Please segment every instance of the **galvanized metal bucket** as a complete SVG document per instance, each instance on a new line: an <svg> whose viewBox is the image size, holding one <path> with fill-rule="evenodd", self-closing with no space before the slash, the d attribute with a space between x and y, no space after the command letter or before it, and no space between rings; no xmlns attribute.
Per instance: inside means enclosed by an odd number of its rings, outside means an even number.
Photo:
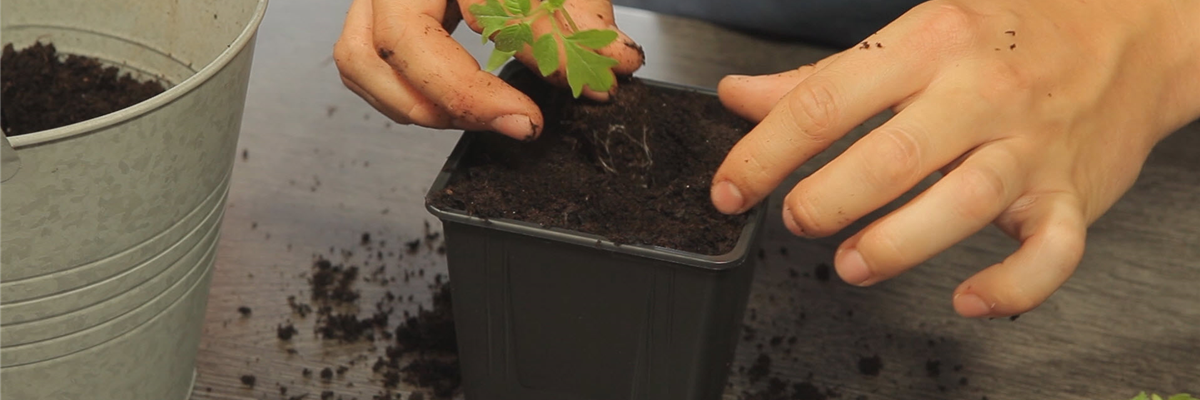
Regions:
<svg viewBox="0 0 1200 400"><path fill-rule="evenodd" d="M216 245L238 139L256 32L266 10L266 0L4 0L0 8L0 41L20 49L38 41L54 44L60 52L95 57L142 77L153 77L171 85L166 92L129 108L73 125L4 139L0 189L0 380L0 397L7 399L186 399L190 394Z"/></svg>

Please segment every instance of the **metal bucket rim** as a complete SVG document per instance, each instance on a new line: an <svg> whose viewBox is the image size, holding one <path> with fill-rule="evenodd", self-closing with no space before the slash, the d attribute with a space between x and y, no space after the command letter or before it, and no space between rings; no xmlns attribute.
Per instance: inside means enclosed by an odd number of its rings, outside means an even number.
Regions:
<svg viewBox="0 0 1200 400"><path fill-rule="evenodd" d="M258 28L264 17L268 0L257 0L257 6L251 18L236 39L210 63L196 73L177 85L152 98L129 107L98 117L56 128L7 138L14 148L28 147L71 138L100 130L128 121L159 108L191 92L202 84L208 81L243 51L257 32Z"/></svg>

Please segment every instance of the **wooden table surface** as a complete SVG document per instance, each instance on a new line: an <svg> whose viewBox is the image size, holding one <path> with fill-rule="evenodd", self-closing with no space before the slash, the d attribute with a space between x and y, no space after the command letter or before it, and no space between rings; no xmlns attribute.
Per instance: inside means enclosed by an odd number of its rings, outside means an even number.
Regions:
<svg viewBox="0 0 1200 400"><path fill-rule="evenodd" d="M1194 124L1168 138L1152 155L1135 187L1090 229L1086 255L1074 277L1043 306L1017 319L971 320L955 316L949 299L956 283L1013 251L1017 245L994 228L986 229L903 276L871 288L855 288L834 279L818 280L818 265L831 263L832 253L845 234L822 240L792 238L774 217L764 240L765 264L757 271L745 324L756 333L739 346L727 400L766 388L766 380L751 384L742 370L764 353L772 359L771 376L840 399L1128 399L1143 389L1161 392L1200 391L1200 206L1200 125ZM287 307L288 295L308 299L306 278L314 255L357 251L345 263L363 264L362 232L369 232L385 251L399 251L403 242L424 234L424 221L439 226L423 207L423 195L459 134L392 124L341 85L330 55L349 1L281 0L272 2L259 35L237 164L224 223L199 356L195 399L282 399L306 393L311 400L327 389L349 398L370 399L382 386L363 357L384 347L363 342L347 345L323 342L312 335L313 317L300 318ZM829 50L760 40L703 23L620 8L617 22L646 48L649 60L639 76L711 88L726 73L756 74L782 70L821 59ZM361 284L364 315L385 289L417 299L400 307L412 311L429 301L429 286L415 281L385 285ZM388 276L425 269L424 281L445 270L444 257L431 252L386 263ZM794 175L810 172L886 117L874 119ZM348 365L356 357L355 366L329 383L302 377L301 370ZM302 333L290 342L277 340L275 326L292 320ZM468 29L455 33L478 58L486 53ZM859 362L879 360L882 367L877 375L863 374ZM256 376L254 389L239 382L242 375ZM252 309L249 317L239 315L241 305ZM775 336L786 340L778 347L770 345ZM780 194L771 199L776 216Z"/></svg>

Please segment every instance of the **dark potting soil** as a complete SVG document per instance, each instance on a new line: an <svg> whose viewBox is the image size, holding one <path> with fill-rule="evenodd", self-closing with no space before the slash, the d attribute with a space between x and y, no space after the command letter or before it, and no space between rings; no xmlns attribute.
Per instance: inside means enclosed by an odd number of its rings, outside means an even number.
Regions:
<svg viewBox="0 0 1200 400"><path fill-rule="evenodd" d="M385 376L384 383L386 387L396 387L400 381L431 390L437 398L451 398L461 385L462 380L459 368L458 352L452 309L452 300L450 286L446 283L437 283L434 289L432 309L422 309L414 316L408 316L395 330L395 346L389 346L386 350L386 358L380 358L372 368ZM401 361L410 355L416 357L401 367Z"/></svg>
<svg viewBox="0 0 1200 400"><path fill-rule="evenodd" d="M162 83L155 81L139 81L127 73L122 75L116 67L102 65L97 59L73 55L62 58L53 44L39 43L18 51L10 43L5 45L0 61L0 80L2 84L0 91L0 125L7 136L15 136L59 127L105 115L133 105L165 91Z"/></svg>
<svg viewBox="0 0 1200 400"><path fill-rule="evenodd" d="M293 324L289 323L285 325L277 325L277 338L285 341L290 340L295 335L299 333Z"/></svg>
<svg viewBox="0 0 1200 400"><path fill-rule="evenodd" d="M878 376L883 368L881 356L877 355L874 355L870 357L862 357L858 362L858 367L860 374L868 376Z"/></svg>
<svg viewBox="0 0 1200 400"><path fill-rule="evenodd" d="M822 263L817 265L815 269L815 276L819 281L824 282L829 282L831 275L831 268L828 264Z"/></svg>
<svg viewBox="0 0 1200 400"><path fill-rule="evenodd" d="M298 302L295 296L287 296L288 306L302 318L310 312L317 316L314 329L320 339L350 343L364 341L379 343L379 339L389 341L384 356L377 359L370 369L378 375L385 390L375 397L381 399L400 399L390 391L399 387L402 382L427 391L436 399L450 399L457 393L461 385L450 285L442 274L435 275L429 287L432 293L432 307L420 307L414 315L405 310L402 318L392 318L395 304L406 300L388 292L374 304L375 312L364 318L357 317L362 297L356 287L358 282L389 282L384 273L385 268L360 270L356 265L338 264L318 255L312 263L308 281L313 306ZM411 255L420 251L435 252L442 235L426 224L423 236L411 242L401 244ZM330 381L348 371L349 367L341 366L336 369L326 368L319 371L321 381ZM293 324L277 325L279 340L289 340L295 333ZM424 269L404 271L404 281L424 275ZM374 243L367 232L356 240L370 250ZM367 251L368 258L383 259L380 251ZM302 371L305 377L313 376L313 371L306 368ZM414 302L413 296L409 294L407 301ZM389 325L399 319L399 324ZM351 254L344 250L342 255Z"/></svg>
<svg viewBox="0 0 1200 400"><path fill-rule="evenodd" d="M445 190L430 200L438 208L460 210L482 218L505 218L599 235L619 244L647 244L709 255L722 254L733 250L747 217L722 215L711 204L709 190L713 174L733 145L751 128L751 124L726 111L715 96L650 86L637 79L622 81L620 89L608 104L572 99L567 91L552 88L526 69L522 69L508 81L535 100L544 112L546 126L541 137L524 143L493 133L469 133L475 141Z"/></svg>
<svg viewBox="0 0 1200 400"><path fill-rule="evenodd" d="M760 353L750 368L747 372L748 381L753 384L770 375L771 371L771 357L764 353Z"/></svg>

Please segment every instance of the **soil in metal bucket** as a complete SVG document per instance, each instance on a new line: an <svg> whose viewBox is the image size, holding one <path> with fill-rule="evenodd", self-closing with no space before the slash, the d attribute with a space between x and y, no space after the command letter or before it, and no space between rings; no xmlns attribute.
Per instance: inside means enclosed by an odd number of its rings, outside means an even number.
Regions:
<svg viewBox="0 0 1200 400"><path fill-rule="evenodd" d="M122 75L116 67L105 66L96 58L59 54L54 45L39 43L17 51L11 43L5 45L0 61L0 80L2 84L0 91L0 127L7 136L16 136L55 128L94 118L123 109L162 93L165 89L159 81L139 81L127 73Z"/></svg>

